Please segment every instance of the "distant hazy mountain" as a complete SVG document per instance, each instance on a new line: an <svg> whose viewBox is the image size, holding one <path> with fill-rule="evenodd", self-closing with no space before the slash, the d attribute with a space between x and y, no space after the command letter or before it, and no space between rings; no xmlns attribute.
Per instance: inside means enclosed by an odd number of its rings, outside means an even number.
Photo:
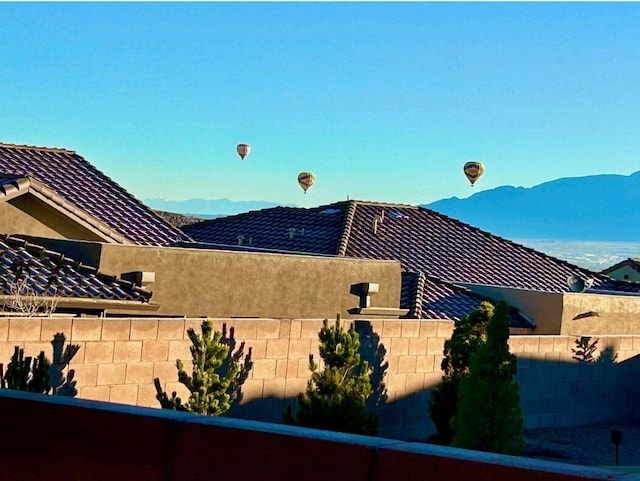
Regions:
<svg viewBox="0 0 640 481"><path fill-rule="evenodd" d="M529 188L506 186L480 192L464 199L454 197L433 202L424 206L497 235L512 239L520 238L591 241L615 241L640 242L640 171L630 175L599 175L558 179Z"/></svg>
<svg viewBox="0 0 640 481"><path fill-rule="evenodd" d="M276 203L263 201L233 201L225 198L221 199L190 199L182 201L175 201L153 198L141 200L152 209L167 212L194 216L199 218L208 219L235 214L281 205Z"/></svg>

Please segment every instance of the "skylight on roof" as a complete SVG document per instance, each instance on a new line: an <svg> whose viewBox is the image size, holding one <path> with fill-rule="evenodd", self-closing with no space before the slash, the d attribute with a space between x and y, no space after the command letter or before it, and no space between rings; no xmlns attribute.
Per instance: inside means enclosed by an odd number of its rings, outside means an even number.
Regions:
<svg viewBox="0 0 640 481"><path fill-rule="evenodd" d="M391 211L386 214L391 218L396 219L407 217L406 215L399 212L393 211Z"/></svg>
<svg viewBox="0 0 640 481"><path fill-rule="evenodd" d="M326 209L320 212L320 214L331 214L340 213L341 211L340 209L330 208L328 209Z"/></svg>

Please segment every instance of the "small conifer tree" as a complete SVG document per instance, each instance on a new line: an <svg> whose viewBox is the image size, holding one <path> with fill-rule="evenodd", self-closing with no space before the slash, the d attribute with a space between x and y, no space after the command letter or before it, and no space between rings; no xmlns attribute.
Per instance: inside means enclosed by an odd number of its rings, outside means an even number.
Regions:
<svg viewBox="0 0 640 481"><path fill-rule="evenodd" d="M244 341L234 353L233 348L235 344L233 333L227 338L225 325L222 331L213 331L212 321L206 320L201 323L202 336L198 335L191 327L187 332L192 345L190 349L192 357L192 372L190 376L184 369L184 363L179 359L175 362L178 370L178 379L190 392L189 398L185 404L174 390L170 397L162 388L159 377L154 379L154 383L157 393L156 397L160 403L162 408L183 411L206 415L220 416L226 413L241 394L241 386L247 378L252 365L250 348L247 355L244 354Z"/></svg>
<svg viewBox="0 0 640 481"><path fill-rule="evenodd" d="M514 455L520 454L524 446L522 413L520 406L519 387L514 378L517 373L517 357L509 352L509 305L502 300L496 306L487 326L487 340L471 357L469 374L460 382L458 412L451 422L455 433L452 444L456 447Z"/></svg>
<svg viewBox="0 0 640 481"><path fill-rule="evenodd" d="M312 373L305 392L298 395L298 409L296 413L289 407L285 413L285 422L289 424L350 433L370 435L377 434L379 423L378 416L373 412L367 412L367 400L373 393L371 379L372 369L359 353L360 345L359 335L353 325L345 331L338 314L335 325L331 326L326 318L323 322L323 326L319 333L319 352L325 366L321 371L311 354L309 358L309 367Z"/></svg>
<svg viewBox="0 0 640 481"><path fill-rule="evenodd" d="M477 310L471 312L456 322L451 338L445 341L441 368L443 375L441 383L434 387L431 392L431 399L429 405L429 413L437 431L436 442L445 445L449 445L453 438L454 433L450 423L452 418L456 415L460 381L468 375L471 355L485 342L488 321L493 314L495 308L488 302L482 302Z"/></svg>

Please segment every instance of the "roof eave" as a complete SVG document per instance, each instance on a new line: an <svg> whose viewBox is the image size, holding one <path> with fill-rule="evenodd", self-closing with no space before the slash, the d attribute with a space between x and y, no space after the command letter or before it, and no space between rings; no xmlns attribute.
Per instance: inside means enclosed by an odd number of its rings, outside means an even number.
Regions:
<svg viewBox="0 0 640 481"><path fill-rule="evenodd" d="M12 183L18 189L9 191L6 195L0 198L0 202L10 200L25 194L29 193L57 211L66 216L98 236L105 242L109 243L126 244L135 244L130 240L84 210L79 208L39 181L30 177L25 177L26 182L21 179Z"/></svg>
<svg viewBox="0 0 640 481"><path fill-rule="evenodd" d="M68 308L100 310L113 309L123 309L141 311L157 311L161 306L156 303L146 303L138 301L109 299L79 298L65 297L59 298L48 296L39 296L38 301L45 305ZM15 301L15 296L4 294L0 296L0 305L4 306L10 301Z"/></svg>

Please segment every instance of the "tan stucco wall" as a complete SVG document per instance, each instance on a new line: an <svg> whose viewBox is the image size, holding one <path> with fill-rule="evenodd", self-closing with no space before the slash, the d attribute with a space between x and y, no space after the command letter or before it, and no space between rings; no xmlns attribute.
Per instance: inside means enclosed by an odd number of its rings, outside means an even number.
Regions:
<svg viewBox="0 0 640 481"><path fill-rule="evenodd" d="M153 292L152 302L160 305L159 315L207 316L214 317L262 317L315 318L334 317L338 312L348 318L348 310L359 305L359 297L350 293L351 285L366 282L379 283L379 292L371 297L372 307L399 308L401 289L401 268L399 262L315 256L274 254L196 249L120 245L84 242L54 241L43 239L33 240L96 267L105 274L116 275L134 271L155 271L155 282L145 287Z"/></svg>
<svg viewBox="0 0 640 481"><path fill-rule="evenodd" d="M0 232L7 234L21 234L62 239L81 239L95 241L101 240L97 235L72 220L54 209L32 195L24 194L9 201L0 203Z"/></svg>
<svg viewBox="0 0 640 481"><path fill-rule="evenodd" d="M130 271L155 271L156 281L150 288L154 293L153 301L160 303L160 314L182 314L187 316L258 317L299 317L306 318L334 316L337 312L347 317L347 310L358 306L359 298L350 293L350 285L363 282L380 283L380 292L372 297L372 306L399 308L401 283L400 263L395 261L379 261L311 256L236 252L178 248L135 247L111 245L103 245L99 269L103 272L115 275Z"/></svg>
<svg viewBox="0 0 640 481"><path fill-rule="evenodd" d="M591 336L615 334L640 334L640 297L636 296L583 293L568 293L563 295L563 310L561 334L580 336Z"/></svg>
<svg viewBox="0 0 640 481"><path fill-rule="evenodd" d="M563 309L563 301L562 294L546 292L502 287L471 284L461 284L477 294L485 296L496 301L504 300L511 305L517 307L521 313L535 323L536 327L533 332L538 335L553 334L559 334L561 330L562 315Z"/></svg>

